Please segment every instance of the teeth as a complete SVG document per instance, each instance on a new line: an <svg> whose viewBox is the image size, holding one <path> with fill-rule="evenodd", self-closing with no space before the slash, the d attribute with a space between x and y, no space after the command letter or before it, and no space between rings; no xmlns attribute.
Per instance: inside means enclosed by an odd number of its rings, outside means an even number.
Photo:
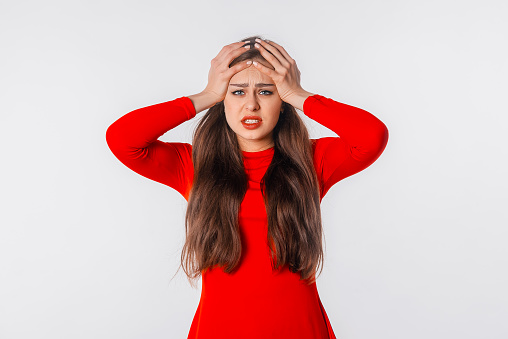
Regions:
<svg viewBox="0 0 508 339"><path fill-rule="evenodd" d="M258 123L259 121L260 120L248 119L243 122L250 124L253 123Z"/></svg>

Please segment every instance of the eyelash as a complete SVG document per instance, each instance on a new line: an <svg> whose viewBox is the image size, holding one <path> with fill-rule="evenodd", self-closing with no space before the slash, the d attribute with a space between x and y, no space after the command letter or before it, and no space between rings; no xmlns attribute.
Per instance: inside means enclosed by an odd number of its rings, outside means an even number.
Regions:
<svg viewBox="0 0 508 339"><path fill-rule="evenodd" d="M266 92L270 93L266 95L271 95L272 93L271 91L265 90L260 91L262 92ZM243 92L243 90L238 90L231 92L231 93L235 95L236 92L241 92L239 91Z"/></svg>

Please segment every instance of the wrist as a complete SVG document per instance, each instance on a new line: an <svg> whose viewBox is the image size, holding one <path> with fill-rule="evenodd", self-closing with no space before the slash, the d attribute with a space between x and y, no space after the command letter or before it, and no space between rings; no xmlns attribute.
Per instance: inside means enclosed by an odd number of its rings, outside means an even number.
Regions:
<svg viewBox="0 0 508 339"><path fill-rule="evenodd" d="M284 100L286 102L293 106L294 108L298 109L303 112L303 105L306 99L310 96L316 95L313 93L303 90L296 92L289 97Z"/></svg>
<svg viewBox="0 0 508 339"><path fill-rule="evenodd" d="M196 114L202 111L210 108L220 101L214 93L205 90L201 92L193 95L188 96L189 98L192 102L195 108L196 112Z"/></svg>
<svg viewBox="0 0 508 339"><path fill-rule="evenodd" d="M216 103L221 101L223 99L218 95L212 91L206 89L199 93L204 97L205 97L210 101L214 103L210 106L212 106Z"/></svg>

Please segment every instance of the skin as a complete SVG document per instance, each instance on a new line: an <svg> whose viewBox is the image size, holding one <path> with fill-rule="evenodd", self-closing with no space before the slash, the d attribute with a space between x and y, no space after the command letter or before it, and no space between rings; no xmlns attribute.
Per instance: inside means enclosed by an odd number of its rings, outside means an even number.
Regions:
<svg viewBox="0 0 508 339"><path fill-rule="evenodd" d="M252 152L262 151L274 146L272 131L278 121L282 102L286 102L295 108L303 111L303 104L308 97L314 94L304 90L300 84L300 72L295 62L283 47L272 41L256 39L255 46L266 61L252 60L241 62L230 68L228 66L233 59L245 52L243 41L234 43L224 46L217 56L212 60L206 88L200 93L189 96L197 112L212 107L215 103L224 100L226 118L229 125L237 135L240 147L243 151ZM246 115L253 115L260 116L262 120L261 126L254 130L248 130L243 127L241 120ZM275 86L260 88L253 87L258 82L275 84ZM248 87L231 87L231 83L247 83Z"/></svg>
<svg viewBox="0 0 508 339"><path fill-rule="evenodd" d="M262 151L274 146L273 135L273 130L278 121L282 104L282 102L274 82L269 76L263 73L252 65L234 75L230 80L227 93L224 99L225 111L226 119L231 129L236 133L241 151L254 152ZM243 126L241 121L245 115L250 115L259 116L262 120L261 126L252 130L247 129ZM255 88L256 83L274 84L271 86L261 87ZM248 83L248 87L237 87L230 84ZM262 64L272 69L270 65L265 63Z"/></svg>

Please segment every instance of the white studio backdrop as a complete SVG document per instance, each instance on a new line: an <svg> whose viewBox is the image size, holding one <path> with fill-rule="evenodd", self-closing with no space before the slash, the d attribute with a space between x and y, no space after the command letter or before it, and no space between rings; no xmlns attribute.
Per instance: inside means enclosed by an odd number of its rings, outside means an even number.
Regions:
<svg viewBox="0 0 508 339"><path fill-rule="evenodd" d="M175 276L184 239L185 200L175 190L136 174L118 161L106 146L105 133L109 124L132 110L203 91L211 61L223 46L257 33L282 45L298 63L303 89L367 110L382 120L390 130L388 145L381 157L370 167L336 184L321 202L326 244L325 269L317 281L320 296L338 339L482 339L508 338L507 210L508 106L506 102L508 9L506 1L364 1L258 1L254 2L212 1L0 1L0 140L3 147L0 183L0 339L91 338L95 339L186 338L201 292L189 285L182 270ZM203 112L161 137L163 141L191 142L191 133ZM302 115L312 138L337 135Z"/></svg>

